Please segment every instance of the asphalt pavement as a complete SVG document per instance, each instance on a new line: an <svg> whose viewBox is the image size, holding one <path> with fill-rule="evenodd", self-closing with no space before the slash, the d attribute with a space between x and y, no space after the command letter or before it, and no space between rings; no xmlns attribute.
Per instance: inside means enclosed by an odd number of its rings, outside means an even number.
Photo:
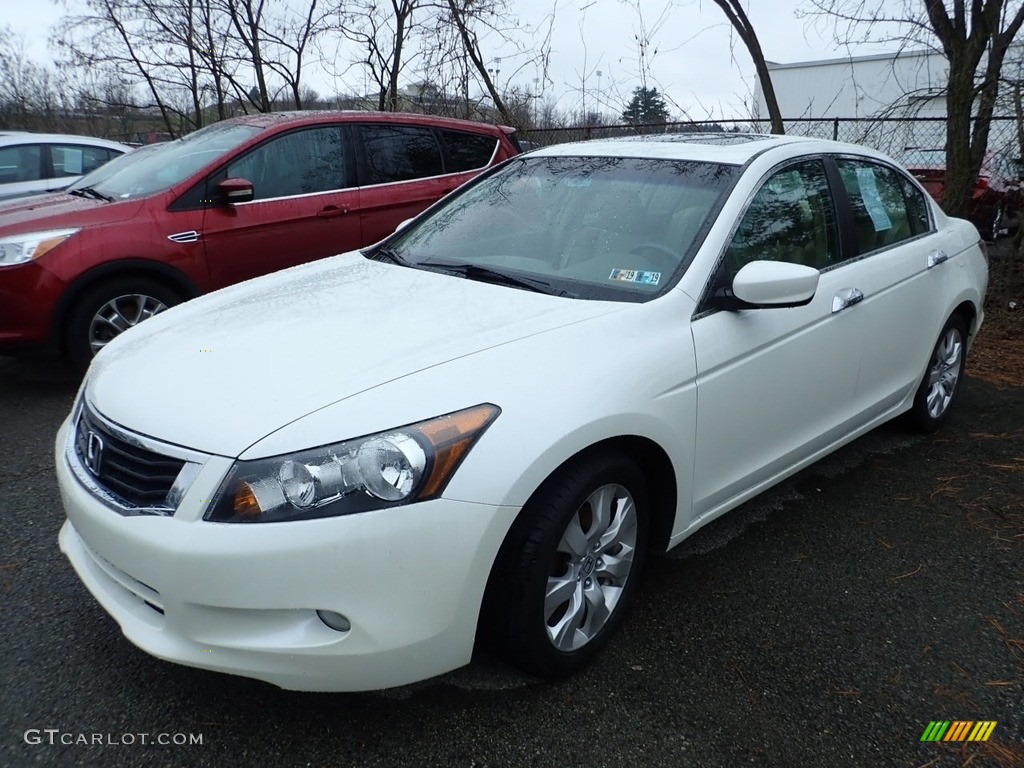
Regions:
<svg viewBox="0 0 1024 768"><path fill-rule="evenodd" d="M1024 766L1024 388L1000 388L968 377L951 422L930 438L887 425L722 519L665 557L652 559L636 607L622 633L591 668L573 679L555 684L529 679L487 657L440 679L369 695L286 693L264 683L159 662L132 646L80 583L56 545L63 517L53 471L53 438L79 382L59 365L0 360L0 766L261 766L689 766L732 768L739 766L928 766ZM997 722L986 743L921 742L923 730L935 720Z"/></svg>

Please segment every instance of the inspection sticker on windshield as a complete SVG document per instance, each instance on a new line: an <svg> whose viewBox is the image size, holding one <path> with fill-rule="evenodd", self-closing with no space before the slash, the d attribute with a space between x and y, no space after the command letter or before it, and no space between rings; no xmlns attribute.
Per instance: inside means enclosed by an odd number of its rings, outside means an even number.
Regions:
<svg viewBox="0 0 1024 768"><path fill-rule="evenodd" d="M613 269L609 277L610 280L624 281L643 284L656 285L660 283L661 273L652 271L643 271L624 269Z"/></svg>

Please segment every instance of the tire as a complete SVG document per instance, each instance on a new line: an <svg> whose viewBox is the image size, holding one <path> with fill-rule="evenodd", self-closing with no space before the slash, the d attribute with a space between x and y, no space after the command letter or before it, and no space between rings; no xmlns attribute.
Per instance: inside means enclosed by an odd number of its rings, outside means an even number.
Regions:
<svg viewBox="0 0 1024 768"><path fill-rule="evenodd" d="M504 544L490 582L483 617L491 623L487 634L510 661L529 673L546 678L563 678L583 668L597 655L620 626L635 593L646 555L649 511L648 494L641 471L633 461L619 453L603 453L568 464L541 486L524 508Z"/></svg>
<svg viewBox="0 0 1024 768"><path fill-rule="evenodd" d="M967 324L961 316L955 314L946 323L930 355L927 369L917 391L910 414L912 422L922 431L929 432L936 430L948 418L960 389L965 362L967 335Z"/></svg>
<svg viewBox="0 0 1024 768"><path fill-rule="evenodd" d="M992 217L990 237L985 239L995 242L999 238L1001 233L1005 228L1005 213L1003 204L1001 202L996 208L995 212Z"/></svg>
<svg viewBox="0 0 1024 768"><path fill-rule="evenodd" d="M100 284L87 290L75 303L67 319L64 334L64 351L77 367L83 370L87 368L93 356L107 343L125 330L182 301L180 295L156 279L144 277L120 277Z"/></svg>

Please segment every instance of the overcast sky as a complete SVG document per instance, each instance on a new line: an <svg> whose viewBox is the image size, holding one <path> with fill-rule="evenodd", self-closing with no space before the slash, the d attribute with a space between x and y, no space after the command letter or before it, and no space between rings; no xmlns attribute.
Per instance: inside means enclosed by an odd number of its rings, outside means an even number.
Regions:
<svg viewBox="0 0 1024 768"><path fill-rule="evenodd" d="M753 67L745 47L730 34L731 28L719 8L710 0L676 0L663 18L667 0L516 0L511 4L525 23L537 26L554 11L549 79L546 83L535 68L507 51L496 50L490 55L502 89L515 84L528 91L544 86L544 97L557 99L558 107L568 112L581 109L584 97L589 111L598 97L603 112L618 113L640 79L637 38L646 27L650 83L664 92L674 115L686 114L695 119L747 116L746 104L753 90ZM833 43L830 26L797 18L796 10L806 6L806 0L755 0L749 3L749 13L767 59L781 63L839 57L848 53ZM0 18L26 37L33 57L42 60L47 56L46 39L49 28L63 11L53 0L0 0ZM308 83L326 96L337 90L334 82L319 74ZM363 84L358 77L336 85L339 90L362 91ZM879 48L861 47L856 53L878 52ZM528 40L539 41L544 33L535 31Z"/></svg>

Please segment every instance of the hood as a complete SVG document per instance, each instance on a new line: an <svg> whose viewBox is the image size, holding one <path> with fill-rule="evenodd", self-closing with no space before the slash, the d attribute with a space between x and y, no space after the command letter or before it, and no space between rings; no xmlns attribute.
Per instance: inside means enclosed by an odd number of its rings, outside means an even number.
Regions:
<svg viewBox="0 0 1024 768"><path fill-rule="evenodd" d="M110 223L124 220L134 215L139 207L139 201L130 201L109 203L98 200L70 195L65 191L34 196L0 203L0 236L47 229L55 229L86 224Z"/></svg>
<svg viewBox="0 0 1024 768"><path fill-rule="evenodd" d="M185 447L233 457L273 431L320 408L397 379L502 344L622 309L623 304L562 298L425 271L370 261L355 253L326 259L243 283L166 311L117 338L95 360L88 376L87 395L91 404L107 417L132 430Z"/></svg>

